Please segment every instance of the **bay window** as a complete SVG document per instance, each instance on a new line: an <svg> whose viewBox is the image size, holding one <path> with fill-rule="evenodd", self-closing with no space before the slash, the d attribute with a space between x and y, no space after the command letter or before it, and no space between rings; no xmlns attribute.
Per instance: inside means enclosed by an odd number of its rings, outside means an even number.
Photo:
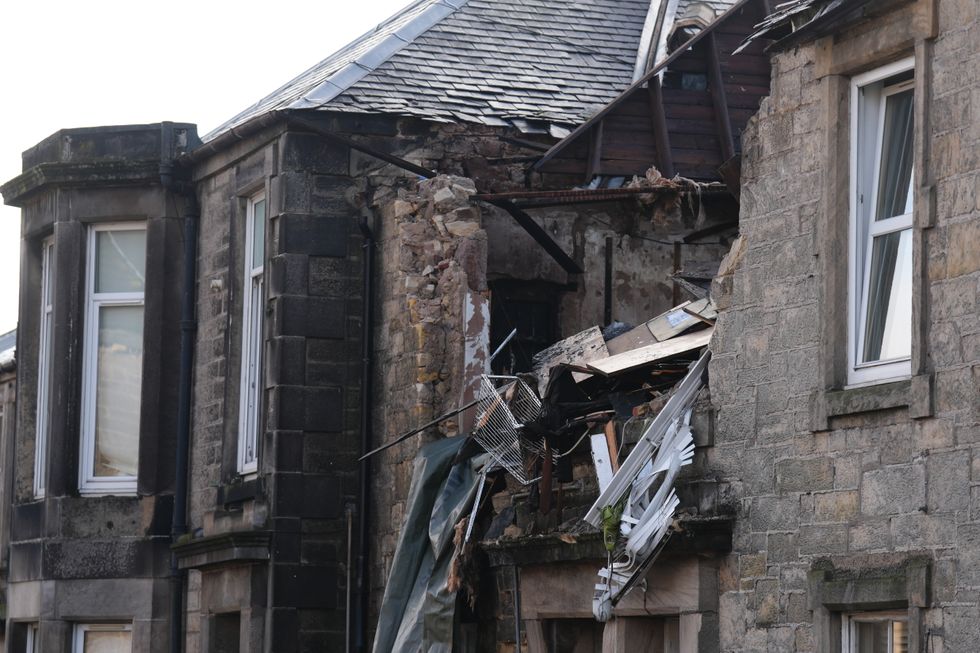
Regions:
<svg viewBox="0 0 980 653"><path fill-rule="evenodd" d="M243 306L238 453L237 468L239 473L246 474L257 471L257 460L258 434L261 428L262 380L263 319L264 315L264 287L263 280L265 249L266 201L263 193L249 199L246 207L243 291Z"/></svg>
<svg viewBox="0 0 980 653"><path fill-rule="evenodd" d="M46 473L47 447L50 418L51 365L53 298L53 254L54 250L53 238L46 238L41 245L41 287L38 356L35 452L33 489L35 498L44 498L46 491Z"/></svg>
<svg viewBox="0 0 980 653"><path fill-rule="evenodd" d="M848 384L857 385L911 376L912 314L912 270L914 93L912 72L913 60L909 58L853 78L851 85L851 171L848 328Z"/></svg>
<svg viewBox="0 0 980 653"><path fill-rule="evenodd" d="M118 223L91 227L88 234L82 399L80 470L80 492L84 494L133 494L136 490L139 443L143 350L143 329L146 245L146 232L144 223Z"/></svg>

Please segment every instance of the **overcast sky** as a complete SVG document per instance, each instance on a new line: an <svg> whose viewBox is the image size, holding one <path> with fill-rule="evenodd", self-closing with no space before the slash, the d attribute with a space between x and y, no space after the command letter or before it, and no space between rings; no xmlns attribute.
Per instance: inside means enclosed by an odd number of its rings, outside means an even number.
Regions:
<svg viewBox="0 0 980 653"><path fill-rule="evenodd" d="M167 121L195 122L202 135L396 12L411 0L280 0L261 2L250 0L171 0L165 3L135 2L131 0L5 2L1 14L5 32L0 42L1 117L0 144L0 184L21 173L20 153L60 128ZM19 242L19 209L0 205L0 334L16 327Z"/></svg>

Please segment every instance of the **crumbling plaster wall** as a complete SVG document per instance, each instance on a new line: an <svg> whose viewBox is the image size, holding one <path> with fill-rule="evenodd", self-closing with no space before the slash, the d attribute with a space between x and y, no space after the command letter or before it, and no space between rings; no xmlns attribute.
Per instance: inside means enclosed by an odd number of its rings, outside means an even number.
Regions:
<svg viewBox="0 0 980 653"><path fill-rule="evenodd" d="M980 636L980 458L977 389L980 385L980 202L977 152L980 144L980 30L976 2L948 0L938 3L938 37L914 47L931 94L923 98L928 120L924 143L935 200L917 203L917 267L921 274L922 348L913 360L922 362L910 389L897 398L879 394L871 403L827 416L830 385L823 373L841 340L821 335L835 330L842 314L833 304L840 291L834 271L846 257L847 245L831 227L839 192L832 148L846 136L846 97L831 90L848 78L820 74L821 64L833 49L870 56L918 23L899 13L847 33L774 56L772 92L743 136L741 231L747 247L734 276L717 284L722 311L711 346L710 389L716 415L715 447L705 450L708 467L730 483L739 499L734 548L720 573L721 651L827 651L811 610L820 604L808 575L823 557L839 569L882 568L896 576L917 555L929 561L932 585L923 619L925 651L973 651ZM900 11L927 11L933 4L920 1ZM846 150L836 158L846 171ZM902 46L911 54L911 38Z"/></svg>

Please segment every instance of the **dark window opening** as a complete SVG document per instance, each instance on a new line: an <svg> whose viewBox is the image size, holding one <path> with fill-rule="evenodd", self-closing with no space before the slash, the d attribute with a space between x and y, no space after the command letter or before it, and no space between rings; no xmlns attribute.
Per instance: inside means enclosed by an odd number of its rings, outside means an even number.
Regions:
<svg viewBox="0 0 980 653"><path fill-rule="evenodd" d="M210 642L209 649L210 653L240 653L240 613L226 613L213 615L210 631Z"/></svg>
<svg viewBox="0 0 980 653"><path fill-rule="evenodd" d="M492 362L493 373L502 374L530 371L532 356L558 340L558 314L560 291L558 286L550 283L506 280L490 282L491 294L491 322L490 329L491 351L495 351L513 330L517 328L517 334Z"/></svg>

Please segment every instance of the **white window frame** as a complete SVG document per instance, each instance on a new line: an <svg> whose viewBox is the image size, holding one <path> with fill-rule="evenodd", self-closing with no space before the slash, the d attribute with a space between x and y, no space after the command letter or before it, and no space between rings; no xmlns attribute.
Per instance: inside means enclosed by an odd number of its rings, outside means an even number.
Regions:
<svg viewBox="0 0 980 653"><path fill-rule="evenodd" d="M35 622L27 625L26 633L25 652L28 653L37 653L40 651L39 644L39 624Z"/></svg>
<svg viewBox="0 0 980 653"><path fill-rule="evenodd" d="M84 637L86 632L132 632L132 623L79 623L74 625L72 644L72 653L85 653L85 642ZM131 643L130 650L132 650L132 634L131 637Z"/></svg>
<svg viewBox="0 0 980 653"><path fill-rule="evenodd" d="M843 615L841 632L842 638L841 653L857 653L857 624L861 623L902 621L908 629L908 614L903 611L881 612L864 612L847 614ZM891 632L889 629L889 639L888 652L892 650Z"/></svg>
<svg viewBox="0 0 980 653"><path fill-rule="evenodd" d="M98 371L98 341L99 309L104 306L145 306L145 286L143 292L117 292L95 293L96 234L103 231L146 231L146 223L141 221L120 222L93 225L89 228L86 251L85 310L85 327L83 339L83 360L81 426L81 448L79 464L79 493L85 495L136 495L138 476L94 477L96 410Z"/></svg>
<svg viewBox="0 0 980 653"><path fill-rule="evenodd" d="M885 92L878 101L875 129L873 175L869 184L858 184L862 176L859 172L859 148L868 141L862 137L869 126L862 117L862 89L904 72L914 70L914 57L908 57L852 78L850 98L850 161L848 290L847 385L851 387L874 384L911 377L911 355L901 358L862 362L871 267L871 252L875 236L913 228L913 213L878 221L874 220L876 208L884 123ZM861 215L862 194L869 195L870 207ZM887 94L908 90L903 83L901 88L889 89ZM915 189L914 179L916 171L913 166L913 193ZM864 223L865 219L870 221L870 229Z"/></svg>
<svg viewBox="0 0 980 653"><path fill-rule="evenodd" d="M257 473L259 436L262 417L263 378L262 361L264 341L264 270L265 252L263 251L261 265L253 266L253 254L255 223L255 206L261 202L265 203L262 229L266 229L268 222L268 204L264 191L249 197L246 205L245 228L245 239L242 292L243 314L241 340L241 363L239 393L239 416L237 466L238 473L244 475Z"/></svg>
<svg viewBox="0 0 980 653"><path fill-rule="evenodd" d="M38 349L36 425L34 470L33 489L34 497L38 499L44 498L46 493L46 478L47 446L50 424L51 356L53 328L53 287L54 241L52 235L41 242L41 281L39 337Z"/></svg>

